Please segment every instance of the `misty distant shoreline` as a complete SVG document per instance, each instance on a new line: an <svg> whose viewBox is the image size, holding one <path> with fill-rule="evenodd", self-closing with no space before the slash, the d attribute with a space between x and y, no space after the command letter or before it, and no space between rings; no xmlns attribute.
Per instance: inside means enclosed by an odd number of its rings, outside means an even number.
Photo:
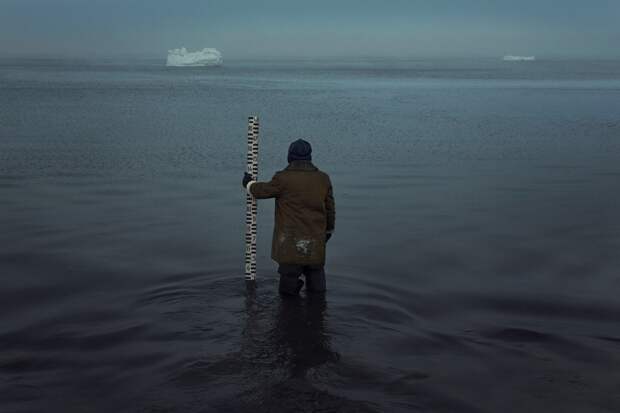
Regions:
<svg viewBox="0 0 620 413"><path fill-rule="evenodd" d="M320 62L329 61L462 61L488 61L505 62L504 58L512 55L477 55L467 56L457 55L453 56L421 55L402 56L396 55L318 55L314 56L294 55L230 55L222 50L222 54L226 55L226 63L233 62L244 62L248 61L265 62L314 61ZM167 50L157 54L62 54L0 53L0 61L14 60L81 61L87 62L92 61L140 61L159 62L165 65L167 60ZM539 54L533 55L514 56L518 57L535 57L534 62L559 61L584 61L601 62L608 61L613 62L620 61L620 56L590 56L552 55Z"/></svg>
<svg viewBox="0 0 620 413"><path fill-rule="evenodd" d="M249 56L231 55L226 58L227 63L232 62L279 62L312 61L322 62L329 61L357 62L362 61L500 61L506 56L489 55L479 56L392 56L387 55L333 56L328 55L308 56L283 55L265 56ZM0 55L0 61L15 60L68 61L81 61L85 62L100 61L129 61L160 62L166 64L166 56L152 54L108 55L68 55L4 53ZM535 62L548 61L620 61L620 57L602 56L582 57L554 55L535 55Z"/></svg>

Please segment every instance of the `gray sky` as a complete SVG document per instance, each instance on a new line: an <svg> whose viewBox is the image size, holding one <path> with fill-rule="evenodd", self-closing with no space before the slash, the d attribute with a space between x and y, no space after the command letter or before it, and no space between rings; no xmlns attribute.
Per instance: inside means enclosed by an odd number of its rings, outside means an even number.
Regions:
<svg viewBox="0 0 620 413"><path fill-rule="evenodd" d="M534 55L552 57L605 57L620 58L620 0L305 0L118 0L0 0L0 56L13 55L113 56L120 55L165 56L168 49L184 46L193 49L207 47L217 47L226 58L268 56L376 56L435 57L500 56L506 54Z"/></svg>

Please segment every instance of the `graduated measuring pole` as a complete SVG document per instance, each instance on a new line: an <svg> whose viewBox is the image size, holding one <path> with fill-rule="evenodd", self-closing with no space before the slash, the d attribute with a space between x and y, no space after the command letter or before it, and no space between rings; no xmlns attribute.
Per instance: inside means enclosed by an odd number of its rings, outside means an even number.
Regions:
<svg viewBox="0 0 620 413"><path fill-rule="evenodd" d="M252 281L256 280L257 222L257 201L249 192L246 196L246 233L245 238L246 242L245 257L245 279ZM258 151L259 129L259 121L257 116L249 116L248 121L247 160L247 173L251 175L253 181L256 181L258 177Z"/></svg>

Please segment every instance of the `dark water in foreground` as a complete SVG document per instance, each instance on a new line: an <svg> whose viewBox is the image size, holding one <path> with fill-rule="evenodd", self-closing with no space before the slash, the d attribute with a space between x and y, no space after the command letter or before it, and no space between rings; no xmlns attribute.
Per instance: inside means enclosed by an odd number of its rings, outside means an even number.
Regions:
<svg viewBox="0 0 620 413"><path fill-rule="evenodd" d="M620 190L620 63L595 61L512 63L486 61L334 62L232 62L221 68L170 70L155 62L132 63L1 60L0 71L0 412L72 411L163 412L252 411L616 412L620 410ZM273 206L262 202L259 212L259 281L253 290L242 279L244 195L239 185L244 166L246 117L254 112L262 116L261 176L266 178L283 166L288 142L302 136L313 142L316 164L333 176L337 208L337 230L329 245L327 296L283 301L276 294L275 266L268 260Z"/></svg>

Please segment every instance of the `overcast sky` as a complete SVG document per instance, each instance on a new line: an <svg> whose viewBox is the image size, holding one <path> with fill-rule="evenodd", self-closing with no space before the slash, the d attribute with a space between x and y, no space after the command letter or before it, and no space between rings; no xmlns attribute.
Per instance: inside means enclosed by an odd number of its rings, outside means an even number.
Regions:
<svg viewBox="0 0 620 413"><path fill-rule="evenodd" d="M184 46L190 48L216 47L226 58L266 56L400 56L413 57L494 56L512 54L557 57L620 57L620 0L305 0L105 0L0 0L0 56L20 54L78 56L111 56L120 55L165 56L168 49Z"/></svg>

